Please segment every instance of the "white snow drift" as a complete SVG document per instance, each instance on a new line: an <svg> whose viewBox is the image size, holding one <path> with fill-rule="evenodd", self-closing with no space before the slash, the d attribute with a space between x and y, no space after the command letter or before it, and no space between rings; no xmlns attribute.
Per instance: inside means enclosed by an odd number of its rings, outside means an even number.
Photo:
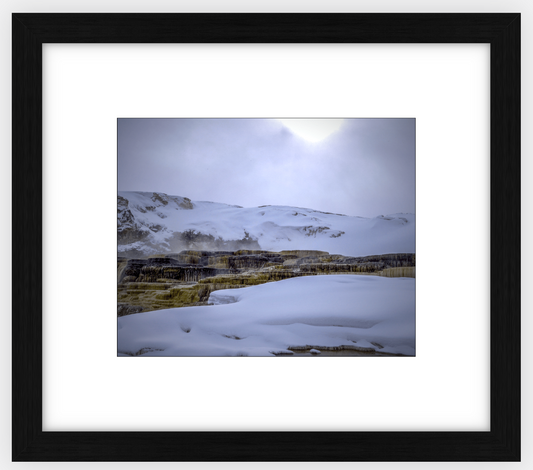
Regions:
<svg viewBox="0 0 533 470"><path fill-rule="evenodd" d="M262 250L274 251L289 250L318 250L349 256L362 256L392 253L415 253L415 214L380 215L374 218L366 218L327 213L309 209L284 206L269 206L245 208L220 203L192 201L182 197L150 192L121 192L117 194L127 202L120 201L118 215L119 231L125 228L132 228L145 234L144 240L118 245L118 252L137 250L146 255L170 250L169 240L173 233L191 230L225 240L240 240L247 234L258 242Z"/></svg>
<svg viewBox="0 0 533 470"><path fill-rule="evenodd" d="M290 350L304 347L316 349L343 346L372 349L381 352L411 355L415 354L415 280L410 278L389 278L359 275L329 275L294 278L245 288L216 291L211 294L209 306L190 307L146 312L118 318L118 354L126 356L270 356L274 354L293 354Z"/></svg>

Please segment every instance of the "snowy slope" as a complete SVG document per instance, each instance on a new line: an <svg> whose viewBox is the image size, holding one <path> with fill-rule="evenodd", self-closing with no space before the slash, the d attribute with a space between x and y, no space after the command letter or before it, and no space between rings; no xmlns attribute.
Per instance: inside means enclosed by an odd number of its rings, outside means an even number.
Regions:
<svg viewBox="0 0 533 470"><path fill-rule="evenodd" d="M191 201L187 198L160 193L140 192L119 192L118 217L119 253L134 250L147 255L160 252L177 251L175 243L180 233L190 230L224 240L255 239L262 250L276 251L287 250L318 250L350 256L361 256L378 254L415 252L415 214L395 214L369 218L348 216L286 206L268 206L245 208L212 202ZM195 249L211 249L198 244Z"/></svg>
<svg viewBox="0 0 533 470"><path fill-rule="evenodd" d="M331 275L294 278L245 288L216 291L211 294L211 306L188 307L140 313L118 318L118 355L177 356L267 356L282 353L293 354L287 348L344 346L370 349L375 351L408 355L415 355L415 280L410 278L386 278L374 276Z"/></svg>

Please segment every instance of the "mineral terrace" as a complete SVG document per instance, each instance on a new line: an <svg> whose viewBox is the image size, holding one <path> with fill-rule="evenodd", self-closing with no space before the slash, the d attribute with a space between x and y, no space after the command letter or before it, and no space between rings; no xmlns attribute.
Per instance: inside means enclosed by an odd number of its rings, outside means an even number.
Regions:
<svg viewBox="0 0 533 470"><path fill-rule="evenodd" d="M194 251L188 250L177 253L170 253L154 256L144 259L127 259L119 256L117 261L118 287L118 316L128 315L140 312L187 306L206 305L211 292L222 289L239 288L301 276L335 274L348 274L415 277L415 254L411 253L390 254L361 257L352 257L330 254L324 251L304 251L300 250L273 252L258 250L220 251Z"/></svg>

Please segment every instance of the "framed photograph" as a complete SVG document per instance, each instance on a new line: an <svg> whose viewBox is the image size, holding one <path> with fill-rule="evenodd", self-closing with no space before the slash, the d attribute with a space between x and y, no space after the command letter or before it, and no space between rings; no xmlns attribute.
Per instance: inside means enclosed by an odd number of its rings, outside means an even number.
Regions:
<svg viewBox="0 0 533 470"><path fill-rule="evenodd" d="M520 461L520 14L29 14L13 14L13 461ZM168 207L178 205L178 210L226 204L222 211L237 211L239 205L266 212L281 206L310 218L315 210L327 218L348 211L339 204L352 185L335 176L336 185L313 199L289 191L292 179L283 180L280 161L269 168L286 188L262 203L251 197L269 184L255 175L262 188L249 187L249 201L236 198L241 182L228 171L247 162L233 156L224 142L237 140L256 159L279 142L271 136L255 148L247 141L257 128L293 139L298 130L277 119L323 118L321 129L335 117L351 121L364 116L393 126L380 137L401 153L402 132L393 123L416 123L417 164L417 249L390 247L390 252L413 254L412 265L384 265L392 260L360 260L362 252L333 253L346 232L335 220L294 223L290 234L275 228L279 214L264 225L233 214L229 225L213 214L180 221L179 230L170 231ZM165 346L146 344L146 329L131 326L131 319L149 317L127 309L137 308L131 297L120 305L120 281L166 286L157 301L166 302L180 277L216 269L216 276L259 277L275 272L311 273L287 281L309 282L323 277L310 271L341 269L338 275L323 278L414 283L412 277L376 276L376 271L414 270L414 253L418 263L416 354L408 342L382 334L381 341L361 334L338 340L339 331L363 330L362 324L342 325L347 317L340 311L334 335L321 324L317 343L278 343L278 337L289 336L286 325L261 340L261 355L244 338L255 326L236 324L218 334L216 344L197 336L201 348L214 348L222 354L190 353L194 348L162 355ZM449 400L430 404L442 414L464 414L462 426L451 422L425 426L416 420L428 407L416 398L427 388L412 385L413 376L441 388L437 376L455 377L459 384L445 389ZM477 401L472 366L465 373L436 360L431 368L431 351L438 349L445 360L449 358L490 355L490 374L485 370L487 402ZM115 228L110 232L98 221L113 220L117 188L119 197L119 245L130 259L155 259L160 264L126 272L128 261L118 259L120 333L116 343ZM397 168L397 179L386 184L373 174L366 206L377 211L380 194L395 193L399 212L409 212L398 179L412 195L414 182ZM187 125L187 133L174 127L169 134L182 136L165 161L169 146L159 128L125 129L143 118L160 118L163 126ZM373 359L324 357L328 347L344 346L347 339L364 353L414 356ZM354 407L349 397L363 398L377 395L386 404L354 423ZM374 244L389 242L381 229L396 221L400 231L412 225L390 218L391 211L374 221L374 237L360 238ZM99 413L92 400L104 400L121 409L106 427L90 419ZM426 203L427 186L446 193L451 206L467 208L462 213ZM430 136L428 115L420 115L407 104L418 93L430 105L434 127L443 131ZM485 75L481 80L465 50L487 46ZM308 358L193 358L180 356L275 355L270 352L315 355ZM210 144L233 164L221 167L195 156ZM438 111L452 112L441 98L462 104L450 126L438 120ZM219 187L218 175L237 191L196 196L196 189ZM169 335L186 337L203 326L194 318ZM467 408L488 412L485 424L468 426ZM420 181L418 166L438 157L438 171ZM490 284L490 301L467 296L481 281ZM472 200L490 199L490 216L470 211ZM153 418L144 429L131 409L142 404ZM416 69L414 56L398 54L411 46L423 46L421 68ZM101 380L82 408L75 391ZM490 148L475 149L483 139L468 139L482 128L490 132ZM130 155L140 155L134 172L120 157L125 144ZM357 141L379 161L378 152L365 140L374 132L368 128ZM304 179L317 186L332 168L324 167ZM49 419L62 401L72 421ZM328 286L339 299L358 290L344 286ZM486 175L475 166L487 164L490 157L490 184L476 186ZM216 121L237 126L236 132L205 128ZM169 165L178 152L186 178L171 177L181 169ZM431 317L443 335L421 333ZM113 249L94 250L93 241L109 238ZM389 427L377 423L380 413L399 418ZM276 418L244 426L244 415ZM214 290L218 304L227 301L233 290ZM55 47L62 45L66 67L57 67ZM473 318L485 315L487 330L473 328ZM145 103L170 102L161 115ZM313 417L329 415L338 423L319 425ZM490 225L490 253L479 249ZM370 277L349 275L354 268L372 269ZM319 108L319 102L348 103L347 107ZM184 146L195 131L203 146ZM212 259L206 253L223 249L228 258ZM116 385L129 368L136 380ZM135 238L133 222L151 231ZM77 79L103 66L85 85ZM111 104L125 97L111 122ZM310 135L302 141L292 141L301 155ZM405 98L398 107L388 100L392 94ZM462 67L461 73L444 74L451 64ZM62 148L78 157L56 159ZM366 105L352 111L354 94ZM394 55L382 55L384 45L396 47ZM166 76L155 65L173 63ZM375 309L383 299L378 295L367 303ZM334 404L328 397L332 386L339 390ZM298 94L298 107L282 107ZM307 323L324 317L307 311ZM463 90L452 98L448 90L462 85ZM425 290L434 302L418 302ZM340 364L333 377L327 362ZM135 173L153 182L145 188ZM298 247L291 246L295 234L302 236ZM180 396L178 406L170 405L170 396ZM195 406L186 406L193 395L200 398ZM215 96L220 102L216 109L208 107ZM114 48L120 52L116 61L108 53ZM300 294L311 299L318 288ZM426 232L428 219L439 225ZM470 231L463 245L457 235ZM276 283L257 284L257 292ZM317 149L305 157L322 158ZM344 257L326 260L326 252ZM86 195L88 186L101 196ZM96 372L104 360L110 368ZM301 168L312 174L311 162ZM283 414L290 424L278 424ZM83 48L96 44L95 53ZM215 419L210 427L204 415ZM470 230L477 222L482 231Z"/></svg>
<svg viewBox="0 0 533 470"><path fill-rule="evenodd" d="M415 118L333 119L193 118L118 119L117 273L118 357L236 357L311 357L415 357Z"/></svg>

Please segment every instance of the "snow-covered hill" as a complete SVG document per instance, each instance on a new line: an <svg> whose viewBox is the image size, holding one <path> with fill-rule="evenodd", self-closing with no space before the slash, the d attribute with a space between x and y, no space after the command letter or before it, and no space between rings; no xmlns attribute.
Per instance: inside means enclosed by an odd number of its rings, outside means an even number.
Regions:
<svg viewBox="0 0 533 470"><path fill-rule="evenodd" d="M193 201L185 197L149 192L120 192L118 194L118 253L127 256L145 256L157 253L174 252L186 249L208 250L219 249L258 249L271 251L292 250L318 250L350 256L361 256L390 253L415 253L415 214L399 214L383 215L373 218L355 217L287 206L266 206L246 208L213 202Z"/></svg>

